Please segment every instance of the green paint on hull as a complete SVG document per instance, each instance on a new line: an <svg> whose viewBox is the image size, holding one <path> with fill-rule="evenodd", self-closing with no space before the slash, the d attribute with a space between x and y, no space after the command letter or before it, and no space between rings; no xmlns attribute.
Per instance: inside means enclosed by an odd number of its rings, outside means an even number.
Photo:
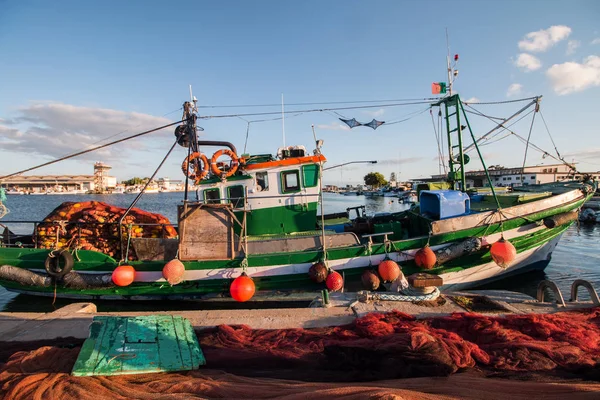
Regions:
<svg viewBox="0 0 600 400"><path fill-rule="evenodd" d="M135 283L129 287L86 290L75 290L57 286L57 295L77 297L151 296L199 296L210 293L227 292L231 279L202 279L204 280L189 281L172 287L163 282L143 283ZM308 264L318 261L322 256L322 251L308 251L304 252L252 255L248 259L249 267L266 267L270 266ZM308 279L307 274L284 274L275 276L254 278L258 290L297 289L317 290L323 286L314 284ZM11 249L0 249L0 264L6 264L29 269L43 269L44 261L49 251L38 249ZM369 252L366 244L328 250L327 254L330 261L351 258L364 258L364 267L343 270L347 280L357 279L363 271L369 267ZM116 260L103 254L91 251L80 251L76 254L81 261L77 261L74 269L78 271L111 272L117 264ZM550 229L545 229L524 235L511 240L519 253L540 246L564 232L572 223ZM587 198L582 198L574 202L543 211L505 221L503 225L504 232L550 216L579 208ZM430 245L443 244L471 237L478 237L500 232L500 224L494 224L437 235L430 238ZM462 271L491 261L488 250L486 250L450 262L430 272L438 274ZM186 270L206 270L239 269L241 259L228 260L185 262ZM392 251L404 251L422 248L427 242L427 236L393 242ZM0 285L10 289L52 294L54 288L30 288L11 282L0 280ZM161 261L153 262L130 262L139 271L161 271L165 263ZM372 244L371 255L384 255L386 250L383 244ZM407 275L418 271L413 262L405 262L402 268ZM316 215L316 203L312 204ZM232 275L237 276L234 270Z"/></svg>
<svg viewBox="0 0 600 400"><path fill-rule="evenodd" d="M295 232L310 231L316 229L317 211L318 202L309 202L311 203L266 208L262 209L255 209L248 213L247 219L248 235L283 234L290 234ZM236 213L239 222L243 220L243 212ZM239 226L237 232L239 235Z"/></svg>
<svg viewBox="0 0 600 400"><path fill-rule="evenodd" d="M57 297L75 297L108 298L123 297L127 298L136 296L154 298L169 296L196 297L212 293L227 293L232 279L212 279L206 280L188 281L175 286L170 286L164 282L140 283L135 283L127 287L116 287L99 289L77 290L57 286ZM258 290L278 290L293 289L316 290L323 289L323 285L314 284L305 273L253 278ZM570 223L552 229L548 229L522 236L511 241L519 253L538 247L562 234L572 224ZM429 272L442 275L446 273L462 271L491 261L488 249L450 262ZM0 284L8 289L35 292L40 294L53 295L54 288L25 287L13 282L0 280ZM343 270L347 283L358 282L363 271L370 268L368 256L363 256L364 262L364 267ZM403 272L408 275L420 271L413 261L402 263Z"/></svg>

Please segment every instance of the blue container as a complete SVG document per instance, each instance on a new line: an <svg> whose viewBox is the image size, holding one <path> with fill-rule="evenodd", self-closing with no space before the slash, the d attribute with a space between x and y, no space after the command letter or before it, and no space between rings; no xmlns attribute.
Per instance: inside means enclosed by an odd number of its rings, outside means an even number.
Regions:
<svg viewBox="0 0 600 400"><path fill-rule="evenodd" d="M470 195L471 202L482 202L484 199L484 195L480 194L474 194Z"/></svg>
<svg viewBox="0 0 600 400"><path fill-rule="evenodd" d="M421 214L425 215L432 219L444 219L469 214L470 212L470 199L468 195L460 191L448 190L431 190L429 191L421 191L419 200Z"/></svg>

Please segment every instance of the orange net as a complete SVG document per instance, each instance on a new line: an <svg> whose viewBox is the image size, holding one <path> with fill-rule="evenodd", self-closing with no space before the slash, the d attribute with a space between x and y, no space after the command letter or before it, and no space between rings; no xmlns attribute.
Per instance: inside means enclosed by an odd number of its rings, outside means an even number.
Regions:
<svg viewBox="0 0 600 400"><path fill-rule="evenodd" d="M124 243L125 244L129 237L172 238L177 237L177 232L166 217L135 208L131 209L123 221L123 225L119 226L119 222L125 213L126 209L95 201L86 202L64 202L49 214L37 227L35 234L35 241L39 248L53 249L67 247L98 251L113 257L119 253L121 247L119 230ZM134 259L135 255L130 247L129 260Z"/></svg>
<svg viewBox="0 0 600 400"><path fill-rule="evenodd" d="M514 315L502 318L468 313L419 320L398 312L369 314L346 326L312 329L289 329L271 330L251 329L245 326L222 326L197 332L209 368L191 372L100 377L75 377L68 375L80 349L57 346L80 345L82 340L58 339L53 346L41 346L52 342L24 343L0 343L0 372L0 397L14 399L115 399L243 398L343 398L347 399L382 398L422 399L445 398L507 399L528 399L599 398L600 384L581 382L582 378L600 382L600 308L543 315ZM506 379L490 379L500 376Z"/></svg>

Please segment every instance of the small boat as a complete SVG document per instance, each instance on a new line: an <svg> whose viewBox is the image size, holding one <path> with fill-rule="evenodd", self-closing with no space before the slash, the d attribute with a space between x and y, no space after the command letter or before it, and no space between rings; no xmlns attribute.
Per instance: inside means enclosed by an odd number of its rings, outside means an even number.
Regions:
<svg viewBox="0 0 600 400"><path fill-rule="evenodd" d="M174 130L177 141L188 155L181 164L187 184L195 184L196 191L187 191L177 210L177 225L158 215L134 208L145 187L126 210L98 202L66 203L38 224L28 239L21 237L18 248L8 235L0 249L0 284L9 290L28 294L69 298L146 300L151 299L186 299L230 291L236 282L251 280L256 290L321 290L326 286L321 279L337 273L343 284L359 284L363 273L388 260L398 263L406 275L424 271L438 275L443 281L442 289L463 289L526 271L544 270L561 236L577 219L578 211L597 189L596 182L576 181L517 188L511 193L497 193L490 181L489 194L471 194L465 189L463 143L455 137L462 124L470 125L458 94L446 96L431 104L432 108L443 110L450 131L446 133L452 164L443 188L432 184L404 194L401 200L420 203L405 211L367 217L362 214L331 229L316 212L323 203L321 175L326 158L322 152L320 140L312 153L299 146L281 148L274 154L239 155L232 142L197 140L196 112L192 103L185 102L183 122ZM212 147L220 147L211 157L206 152ZM539 107L537 97L529 107ZM223 156L229 157L229 162L220 161Z"/></svg>
<svg viewBox="0 0 600 400"><path fill-rule="evenodd" d="M417 193L416 191L410 191L403 193L399 198L399 202L405 204L414 204L418 202L418 198Z"/></svg>

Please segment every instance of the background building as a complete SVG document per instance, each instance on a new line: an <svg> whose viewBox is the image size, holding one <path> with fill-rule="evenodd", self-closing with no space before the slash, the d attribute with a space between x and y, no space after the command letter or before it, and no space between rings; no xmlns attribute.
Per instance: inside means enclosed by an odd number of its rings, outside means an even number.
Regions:
<svg viewBox="0 0 600 400"><path fill-rule="evenodd" d="M588 174L598 181L600 178L600 171L592 172L582 172L574 174L568 166L564 164L553 164L549 165L518 167L513 168L495 167L493 166L487 169L494 186L519 186L581 179L584 175ZM465 176L467 188L476 187L484 187L489 186L484 170L477 171L467 171ZM446 175L434 175L430 178L424 179L420 179L420 181L427 182L441 181L446 179Z"/></svg>
<svg viewBox="0 0 600 400"><path fill-rule="evenodd" d="M94 175L21 175L3 179L0 183L0 185L10 191L22 191L26 193L84 193L88 191L103 190L113 190L117 185L117 181L116 177L107 175L107 171L112 167L102 163L96 163L94 166Z"/></svg>

